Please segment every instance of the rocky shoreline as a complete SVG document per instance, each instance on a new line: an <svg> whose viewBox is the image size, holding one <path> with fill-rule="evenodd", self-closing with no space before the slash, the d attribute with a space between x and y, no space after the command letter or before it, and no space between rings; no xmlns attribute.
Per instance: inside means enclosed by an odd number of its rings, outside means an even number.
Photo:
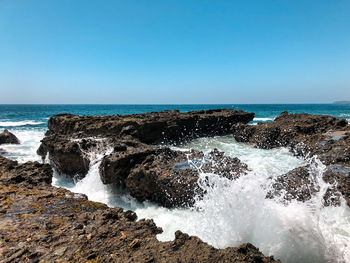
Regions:
<svg viewBox="0 0 350 263"><path fill-rule="evenodd" d="M86 195L76 194L64 189L51 186L52 170L49 165L32 162L22 164L0 157L0 261L5 263L12 262L277 262L271 257L265 257L259 250L249 243L234 248L216 249L197 238L177 231L174 240L170 242L161 242L156 239L156 235L162 232L152 221L143 219L136 221L137 217L133 211L124 211L120 208L109 208L101 203L88 201Z"/></svg>
<svg viewBox="0 0 350 263"><path fill-rule="evenodd" d="M196 138L206 136L224 135L229 133L232 125L239 123L243 124L253 120L255 114L226 109L220 110L197 111L185 113L175 111L168 111L143 114L107 116L78 116L70 114L62 114L54 116L48 122L49 129L38 150L38 154L44 158L48 155L49 160L58 172L67 176L82 178L88 173L90 161L88 154L92 152L106 152L100 164L100 174L102 182L106 184L115 184L128 190L132 196L141 202L147 200L154 202L166 207L187 206L193 203L195 194L200 194L196 183L198 179L198 167L204 172L216 173L229 178L233 178L245 174L247 167L236 158L230 158L216 151L207 156L195 151L187 152L175 151L166 146L158 145L166 142L177 143Z"/></svg>
<svg viewBox="0 0 350 263"><path fill-rule="evenodd" d="M244 142L253 144L256 148L269 149L280 147L287 147L294 155L306 158L317 156L322 163L326 166L323 178L325 182L336 185L335 188L329 188L324 196L325 205L340 205L338 190L346 201L350 207L350 126L345 119L339 120L334 117L325 115L295 114L288 114L288 112L283 112L273 122L267 123L260 123L255 126L244 124L237 124L233 126L231 130L234 137L238 142ZM297 168L285 175L280 176L275 183L275 192L272 196L282 190L286 190L285 199L296 199L300 201L310 200L312 193L319 190L312 185L312 172L309 166Z"/></svg>
<svg viewBox="0 0 350 263"><path fill-rule="evenodd" d="M287 147L294 155L306 158L317 155L326 167L323 179L335 186L324 194L324 205L339 205L341 194L350 206L350 127L346 121L323 115L291 114L284 112L272 122L254 126L247 123L254 119L254 113L230 110L211 110L185 113L170 111L128 115L102 116L80 116L69 114L62 114L51 117L48 123L48 130L37 152L41 157L52 165L33 162L22 164L0 157L0 262L219 262L277 262L271 257L266 257L251 244L244 244L236 248L216 249L197 238L177 231L172 242L159 242L155 236L163 231L150 220L137 220L136 214L131 211L124 211L120 208L109 208L104 204L88 201L86 196L51 186L52 178L52 167L63 175L79 180L86 175L92 162L90 154L94 152L105 153L98 164L102 183L116 185L125 189L139 201L149 200L165 207L187 207L193 205L194 198L206 194L197 186L198 172L214 173L232 180L249 173L248 166L236 158L227 157L216 149L206 155L199 151L177 151L168 146L201 137L232 134L237 141L252 144L256 147L264 149ZM287 201L294 199L305 201L319 190L312 179L312 169L309 165L295 169L277 178L266 198L281 196Z"/></svg>

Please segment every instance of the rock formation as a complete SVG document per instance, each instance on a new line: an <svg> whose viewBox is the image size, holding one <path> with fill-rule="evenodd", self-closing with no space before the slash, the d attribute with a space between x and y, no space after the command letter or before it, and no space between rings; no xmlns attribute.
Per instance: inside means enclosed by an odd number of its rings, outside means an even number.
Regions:
<svg viewBox="0 0 350 263"><path fill-rule="evenodd" d="M0 145L3 144L20 144L20 142L18 138L13 134L6 129L1 133L0 134Z"/></svg>
<svg viewBox="0 0 350 263"><path fill-rule="evenodd" d="M267 262L279 262L270 257L265 257L259 250L249 243L234 248L216 249L197 238L177 231L174 240L169 242L161 242L156 239L156 235L162 232L161 228L157 227L152 220L137 220L136 214L130 211L125 212L120 208L109 208L104 204L88 201L85 195L76 194L64 189L51 186L52 170L49 165L32 162L22 164L0 157L0 261L5 263L12 262Z"/></svg>
<svg viewBox="0 0 350 263"><path fill-rule="evenodd" d="M81 138L88 137L122 137L129 135L143 143L152 144L164 142L172 142L181 141L198 137L220 135L228 134L232 125L236 123L247 123L254 119L254 113L249 113L227 109L220 109L216 110L196 111L185 113L181 113L177 111L154 112L145 114L102 116L80 116L69 114L62 114L54 116L48 121L48 125L49 131L47 135L56 134L64 135L72 138L72 136Z"/></svg>
<svg viewBox="0 0 350 263"><path fill-rule="evenodd" d="M337 188L342 194L349 206L350 204L350 127L345 119L339 120L334 117L325 115L295 114L288 114L288 112L284 112L272 122L268 123L261 123L255 126L244 124L234 124L231 130L236 140L240 142L249 142L259 148L268 149L279 147L288 147L293 154L304 158L317 156L327 168L323 178L326 182L333 183L337 182ZM299 200L307 200L309 197L302 188L306 186L311 180L309 170L305 168L299 168L279 178L275 185L278 189L283 186L289 193L287 199L293 197ZM339 201L334 200L331 202L327 200L326 204L334 203L339 203ZM327 195L334 190L330 189L327 193ZM303 190L305 194L300 194ZM330 199L325 196L325 200ZM313 188L311 187L311 193Z"/></svg>
<svg viewBox="0 0 350 263"><path fill-rule="evenodd" d="M210 136L227 134L234 123L247 123L253 119L254 114L231 110L210 110L185 113L174 111L157 112L144 114L105 116L79 116L68 114L62 114L51 117L48 123L49 130L37 152L44 158L48 155L52 164L59 172L69 176L81 178L88 172L90 161L88 157L88 153L96 150L100 152L108 148L113 148L112 152L104 157L100 165L101 180L106 184L114 183L126 188L132 196L141 201L149 200L167 207L192 205L195 194L201 194L197 188L198 172L189 162L203 162L201 168L203 172L214 172L231 179L245 173L248 168L237 159L226 157L222 153L214 152L206 158L199 152L186 153L172 150L155 144L161 142L179 142L201 136Z"/></svg>
<svg viewBox="0 0 350 263"><path fill-rule="evenodd" d="M193 204L195 195L200 195L204 193L199 189L197 184L199 172L212 173L218 174L227 178L232 179L237 177L246 173L248 167L236 158L227 157L221 152L213 151L206 156L201 152L195 151L186 152L174 151L166 147L157 147L145 146L136 148L128 147L127 149L119 148L109 155L105 156L102 161L100 167L100 172L102 181L108 184L113 183L124 187L129 190L130 194L140 201L149 200L166 207L181 206L189 206Z"/></svg>

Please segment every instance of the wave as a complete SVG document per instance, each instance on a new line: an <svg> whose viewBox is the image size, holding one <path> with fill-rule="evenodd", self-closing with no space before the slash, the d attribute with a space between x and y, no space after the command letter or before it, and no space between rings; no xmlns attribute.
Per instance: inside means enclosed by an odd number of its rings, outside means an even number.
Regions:
<svg viewBox="0 0 350 263"><path fill-rule="evenodd" d="M276 118L254 118L253 121L272 121Z"/></svg>
<svg viewBox="0 0 350 263"><path fill-rule="evenodd" d="M7 121L0 122L0 127L13 127L18 126L35 125L40 125L45 123L46 122L41 122L32 120L29 120L25 121L19 121L15 122Z"/></svg>

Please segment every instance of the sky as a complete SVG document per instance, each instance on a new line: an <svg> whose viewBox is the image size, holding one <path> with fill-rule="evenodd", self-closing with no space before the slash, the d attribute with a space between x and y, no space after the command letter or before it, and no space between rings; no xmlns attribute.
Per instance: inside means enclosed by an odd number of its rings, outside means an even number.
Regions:
<svg viewBox="0 0 350 263"><path fill-rule="evenodd" d="M337 100L350 100L350 0L244 0L240 1L218 0L158 0L97 1L81 0L0 0L0 103L35 103L48 104L52 103L143 104L215 104L276 103L328 103Z"/></svg>

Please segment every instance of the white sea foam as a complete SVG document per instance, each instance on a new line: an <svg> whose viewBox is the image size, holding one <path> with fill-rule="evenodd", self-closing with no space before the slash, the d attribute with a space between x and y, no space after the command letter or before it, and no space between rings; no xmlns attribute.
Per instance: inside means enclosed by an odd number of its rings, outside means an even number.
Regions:
<svg viewBox="0 0 350 263"><path fill-rule="evenodd" d="M312 167L315 182L320 186L320 192L304 203L293 201L287 205L276 199L265 199L266 194L277 176L297 167L306 164L306 161L295 158L285 149L264 150L256 149L245 144L238 143L230 136L222 137L197 139L180 149L194 148L207 152L214 148L224 151L227 155L240 158L243 162L247 163L251 171L246 176L242 176L234 182L214 174L207 174L199 173L200 177L199 183L208 193L201 199L197 199L194 209L168 209L149 202L139 203L124 191L110 185L103 185L100 179L98 169L102 156L109 151L89 154L92 162L88 175L82 180L76 184L63 179L60 175L55 175L54 185L63 186L73 191L87 194L89 199L102 202L112 206L120 206L126 209L133 209L137 214L139 218L152 218L158 226L162 227L164 232L157 236L159 240L167 241L174 239L174 232L179 229L189 234L198 236L206 242L218 248L222 248L239 245L245 242L251 242L256 246L266 255L273 255L285 262L350 262L350 215L349 208L344 204L339 207L324 207L322 195L328 186L322 181L323 165L315 158L309 160ZM210 184L202 183L204 178L209 179Z"/></svg>
<svg viewBox="0 0 350 263"><path fill-rule="evenodd" d="M265 122L268 121L272 121L276 118L254 118L253 121Z"/></svg>
<svg viewBox="0 0 350 263"><path fill-rule="evenodd" d="M14 122L10 121L0 121L0 127L14 127L19 126L34 125L38 125L43 124L46 122L42 122L31 120L28 120L24 121L18 121Z"/></svg>
<svg viewBox="0 0 350 263"><path fill-rule="evenodd" d="M40 130L36 130L32 129L27 130L8 130L11 132L20 140L20 144L6 144L0 145L0 148L4 150L3 155L8 158L19 161L21 163L29 161L40 161L41 158L36 152L40 144L41 139L44 137L45 131L44 129Z"/></svg>

